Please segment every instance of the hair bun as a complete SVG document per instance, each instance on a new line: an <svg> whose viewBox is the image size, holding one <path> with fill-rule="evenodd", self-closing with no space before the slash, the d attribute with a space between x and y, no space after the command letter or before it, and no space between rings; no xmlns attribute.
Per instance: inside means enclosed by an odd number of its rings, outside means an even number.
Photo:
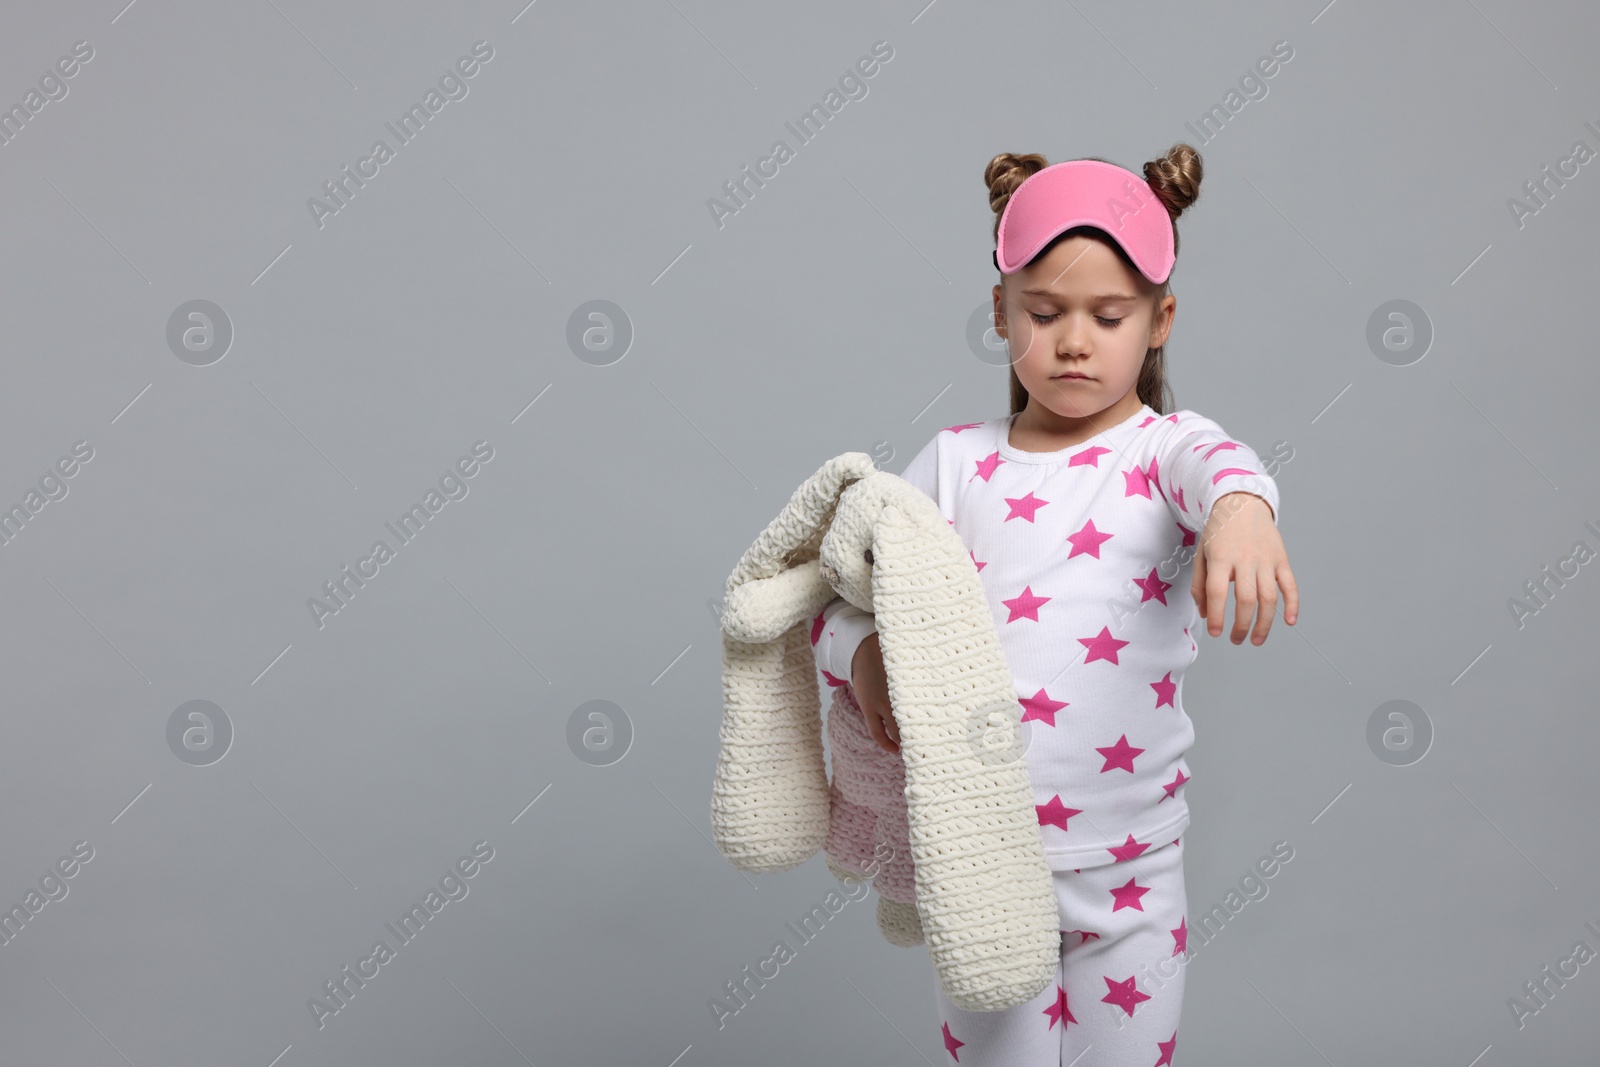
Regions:
<svg viewBox="0 0 1600 1067"><path fill-rule="evenodd" d="M1142 174L1166 207L1171 218L1176 220L1181 213L1198 199L1204 170L1201 156L1190 144L1180 142L1172 146L1163 156L1145 163Z"/></svg>
<svg viewBox="0 0 1600 1067"><path fill-rule="evenodd" d="M1011 194L1029 177L1049 165L1045 156L1035 153L1021 155L1005 152L997 155L989 162L984 171L984 181L989 191L989 201L998 225L998 218L1003 212Z"/></svg>

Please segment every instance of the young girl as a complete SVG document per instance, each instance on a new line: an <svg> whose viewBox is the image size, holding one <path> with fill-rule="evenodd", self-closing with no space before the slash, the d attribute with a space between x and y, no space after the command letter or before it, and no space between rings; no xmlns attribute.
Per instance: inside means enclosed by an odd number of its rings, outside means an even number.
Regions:
<svg viewBox="0 0 1600 1067"><path fill-rule="evenodd" d="M1298 595L1278 528L1278 491L1253 450L1192 410L1171 413L1162 352L1176 309L1168 280L1178 247L1173 221L1197 198L1203 163L1193 147L1180 143L1137 175L1101 159L1083 159L1049 166L1043 156L999 154L985 168L1001 281L993 289L995 329L1009 344L1011 415L944 428L912 459L901 477L928 494L968 547L986 592L1021 704L1021 736L1047 862L1053 871L1063 935L1058 978L1031 1002L997 1013L955 1008L935 981L943 1044L951 1062L973 1067L1069 1064L1144 1067L1173 1064L1182 997L1187 929L1182 836L1188 825L1186 752L1195 736L1182 702L1182 676L1199 651L1190 629L1203 617L1212 636L1221 635L1230 581L1236 596L1232 642L1265 642L1282 586L1286 624L1297 622ZM830 685L849 685L878 744L899 751L883 664L871 616L836 598L813 626L816 658ZM1178 591L1192 569L1189 597Z"/></svg>

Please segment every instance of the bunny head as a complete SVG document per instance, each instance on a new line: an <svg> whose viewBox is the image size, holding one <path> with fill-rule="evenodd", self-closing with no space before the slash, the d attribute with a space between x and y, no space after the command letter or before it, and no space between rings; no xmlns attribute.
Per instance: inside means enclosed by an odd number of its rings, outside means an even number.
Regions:
<svg viewBox="0 0 1600 1067"><path fill-rule="evenodd" d="M874 612L873 578L879 553L875 549L880 519L886 505L893 499L914 503L902 493L908 487L901 479L874 475L850 485L841 492L835 511L819 546L819 575L837 595L866 612Z"/></svg>

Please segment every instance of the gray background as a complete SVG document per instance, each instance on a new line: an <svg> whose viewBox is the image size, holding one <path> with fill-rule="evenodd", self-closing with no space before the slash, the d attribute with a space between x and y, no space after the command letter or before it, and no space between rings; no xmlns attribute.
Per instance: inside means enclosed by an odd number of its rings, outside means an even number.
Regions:
<svg viewBox="0 0 1600 1067"><path fill-rule="evenodd" d="M1184 694L1196 728L1187 873L1191 926L1281 840L1295 856L1192 962L1176 1063L1590 1063L1600 986L1589 965L1518 1031L1506 1002L1600 923L1593 663L1600 581L1587 566L1519 629L1507 602L1600 524L1593 437L1595 162L1519 228L1507 201L1600 127L1593 6L1468 3L1001 4L421 3L112 3L14 11L0 40L0 102L9 108L81 39L95 55L0 153L6 352L0 414L0 504L10 507L81 439L95 455L1 552L0 906L18 905L78 840L95 854L0 952L0 1059L83 1064L945 1064L927 954L883 942L868 901L853 903L721 1029L707 1004L835 885L820 856L783 875L742 876L710 844L708 810L720 710L717 598L739 555L823 459L857 449L897 472L939 427L1006 413L1005 373L970 347L967 326L995 280L982 167L998 151L1108 157L1133 169L1185 139L1205 157L1201 200L1181 219L1170 371L1177 399L1266 454L1284 442L1282 529L1302 594L1302 619L1258 648L1207 637ZM319 630L306 604L481 439L495 455L428 527ZM495 849L468 887L320 1030L307 1004L479 840ZM318 227L306 205L481 39L495 56L340 212ZM1367 722L1388 700L1414 701L1435 732L1426 759L1394 767L1368 746ZM221 360L194 367L167 345L168 317L196 298L221 307L235 335ZM223 759L195 767L168 744L168 721L187 700L214 701L234 730ZM895 54L809 145L785 130L881 39ZM1380 359L1368 323L1393 299L1415 302L1435 335L1426 350ZM626 355L571 348L568 319L597 298L619 306L635 334ZM796 157L719 229L706 202L782 137ZM1209 140L1190 128L1283 39L1294 54ZM593 700L613 702L611 748L581 759L569 728Z"/></svg>

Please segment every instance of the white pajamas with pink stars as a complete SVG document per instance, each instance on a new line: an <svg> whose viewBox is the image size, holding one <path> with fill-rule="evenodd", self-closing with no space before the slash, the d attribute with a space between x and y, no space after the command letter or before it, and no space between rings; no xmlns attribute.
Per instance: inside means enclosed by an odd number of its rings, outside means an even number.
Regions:
<svg viewBox="0 0 1600 1067"><path fill-rule="evenodd" d="M1144 404L1138 412L1079 445L1047 454L1021 451L1007 440L1014 416L944 428L913 458L901 476L930 496L969 549L986 592L1023 711L1022 740L1047 862L1054 872L1063 932L1062 980L1032 1004L993 1013L962 1013L937 992L949 1062L977 1066L1067 1063L1089 1047L1077 1067L1170 1064L1182 994L1182 967L1166 978L1157 965L1181 956L1185 933L1181 835L1190 823L1183 788L1191 777L1184 757L1195 735L1182 703L1182 674L1199 652L1190 630L1201 620L1190 593L1196 539L1221 495L1243 491L1264 498L1278 522L1278 491L1253 450L1191 410L1162 416ZM871 616L838 598L825 607L814 630L816 658L830 685L848 684L854 650L873 629Z"/></svg>

